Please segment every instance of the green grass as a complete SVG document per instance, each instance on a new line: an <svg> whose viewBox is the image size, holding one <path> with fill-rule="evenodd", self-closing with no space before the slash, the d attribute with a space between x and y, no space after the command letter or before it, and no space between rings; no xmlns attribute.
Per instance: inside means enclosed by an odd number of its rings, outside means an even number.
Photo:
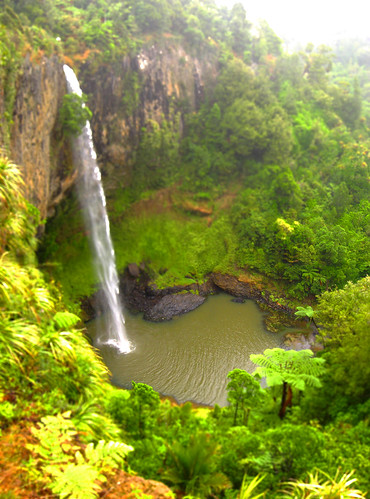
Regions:
<svg viewBox="0 0 370 499"><path fill-rule="evenodd" d="M225 271L232 270L232 263L235 259L237 242L227 217L221 217L208 226L207 221L196 216L180 216L174 212L159 214L133 214L128 210L123 215L111 217L111 233L115 251L118 271L122 273L129 262L145 262L153 273L156 284L160 287L164 287L179 284L190 284L202 279L205 275L214 270ZM89 244L86 236L80 211L74 201L56 216L47 226L46 233L40 253L42 261L48 265L54 278L61 283L64 293L72 301L82 296L92 294L96 281Z"/></svg>
<svg viewBox="0 0 370 499"><path fill-rule="evenodd" d="M178 219L174 213L157 215L143 216L134 219L126 218L120 225L112 224L112 236L115 248L118 269L123 270L128 263L133 262L139 263L143 261L149 264L150 268L157 273L162 269L168 270L155 278L158 286L163 287L175 284L189 284L203 277L208 273L216 269L227 271L231 266L236 246L236 241L226 218L217 219L209 228L205 219L193 217Z"/></svg>

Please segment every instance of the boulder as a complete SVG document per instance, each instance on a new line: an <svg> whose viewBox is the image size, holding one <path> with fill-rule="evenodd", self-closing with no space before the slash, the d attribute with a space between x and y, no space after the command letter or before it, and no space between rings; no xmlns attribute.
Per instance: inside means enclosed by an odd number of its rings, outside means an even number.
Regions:
<svg viewBox="0 0 370 499"><path fill-rule="evenodd" d="M190 293L183 294L167 295L161 298L159 302L157 303L144 314L144 319L157 322L168 320L193 310L199 306L205 301L205 297Z"/></svg>
<svg viewBox="0 0 370 499"><path fill-rule="evenodd" d="M127 267L129 273L131 277L136 278L138 278L140 275L140 271L139 266L135 263L129 263Z"/></svg>
<svg viewBox="0 0 370 499"><path fill-rule="evenodd" d="M290 349L298 350L307 349L312 349L315 342L315 337L312 332L308 333L296 332L285 333L283 343L285 348Z"/></svg>

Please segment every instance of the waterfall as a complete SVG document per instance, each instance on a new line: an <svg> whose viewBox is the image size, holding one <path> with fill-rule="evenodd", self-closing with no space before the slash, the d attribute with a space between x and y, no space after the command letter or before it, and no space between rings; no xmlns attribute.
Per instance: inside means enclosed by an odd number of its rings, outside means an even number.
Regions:
<svg viewBox="0 0 370 499"><path fill-rule="evenodd" d="M73 148L80 168L78 184L79 196L89 234L94 257L95 266L101 287L100 297L102 309L104 313L105 330L99 336L99 343L113 345L122 353L128 353L131 345L127 339L119 294L118 277L115 262L115 256L110 234L109 220L106 209L106 202L92 137L92 133L89 121L87 121L81 133L74 143ZM74 72L69 66L65 65L63 67L67 83L68 92L82 96L80 85Z"/></svg>

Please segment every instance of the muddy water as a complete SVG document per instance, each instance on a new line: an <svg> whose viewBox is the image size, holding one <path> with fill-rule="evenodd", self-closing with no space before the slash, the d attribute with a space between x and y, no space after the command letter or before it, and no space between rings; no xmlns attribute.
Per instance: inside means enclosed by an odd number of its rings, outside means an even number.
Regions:
<svg viewBox="0 0 370 499"><path fill-rule="evenodd" d="M226 405L226 377L229 371L235 368L240 368L252 372L255 367L249 360L250 353L262 353L265 349L281 346L281 336L266 331L263 324L263 317L258 307L253 301L249 300L242 304L231 302L232 297L224 294L208 297L205 303L197 309L174 320L161 323L153 323L145 321L139 316L125 313L127 337L135 349L127 354L121 354L115 349L104 345L99 348L106 364L111 371L113 383L123 387L130 387L132 381L145 383L150 385L161 394L172 396L179 402L191 401L209 405ZM89 333L94 342L96 323L90 323Z"/></svg>

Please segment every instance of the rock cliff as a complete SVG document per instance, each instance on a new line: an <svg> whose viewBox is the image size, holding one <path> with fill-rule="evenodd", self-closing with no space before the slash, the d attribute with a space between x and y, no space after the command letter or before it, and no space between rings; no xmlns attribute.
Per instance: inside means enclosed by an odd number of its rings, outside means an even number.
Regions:
<svg viewBox="0 0 370 499"><path fill-rule="evenodd" d="M57 137L57 125L58 111L66 87L60 59L56 56L44 57L38 62L32 61L27 55L20 69L16 84L16 94L13 113L13 123L11 131L10 152L11 157L21 168L25 184L25 194L28 200L38 208L43 218L50 214L52 206L60 199L62 193L71 182L71 165L65 156L67 151L62 142L61 137Z"/></svg>
<svg viewBox="0 0 370 499"><path fill-rule="evenodd" d="M131 178L134 155L144 128L151 122L161 123L165 119L182 135L184 113L197 109L202 101L205 87L213 84L218 73L217 50L198 57L191 55L181 46L173 40L163 40L149 45L137 54L130 57L126 57L114 68L104 65L94 69L87 59L79 74L83 90L89 97L88 104L93 113L92 124L95 145L102 170L110 180L107 186L127 185Z"/></svg>
<svg viewBox="0 0 370 499"><path fill-rule="evenodd" d="M175 41L164 39L148 45L135 55L125 57L114 66L99 64L92 58L82 63L78 73L82 88L89 98L88 104L93 113L92 128L99 161L108 189L126 185L130 181L135 154L144 127L153 122L160 123L165 119L176 129L176 133L182 135L184 114L198 108L203 98L204 88L215 81L218 69L216 49L197 57L191 55ZM58 122L58 112L66 88L61 59L56 55L35 61L26 55L16 80L16 94L13 112L10 145L10 156L22 169L25 182L27 199L40 209L42 219L51 215L55 206L62 198L75 179L68 143L64 141Z"/></svg>

